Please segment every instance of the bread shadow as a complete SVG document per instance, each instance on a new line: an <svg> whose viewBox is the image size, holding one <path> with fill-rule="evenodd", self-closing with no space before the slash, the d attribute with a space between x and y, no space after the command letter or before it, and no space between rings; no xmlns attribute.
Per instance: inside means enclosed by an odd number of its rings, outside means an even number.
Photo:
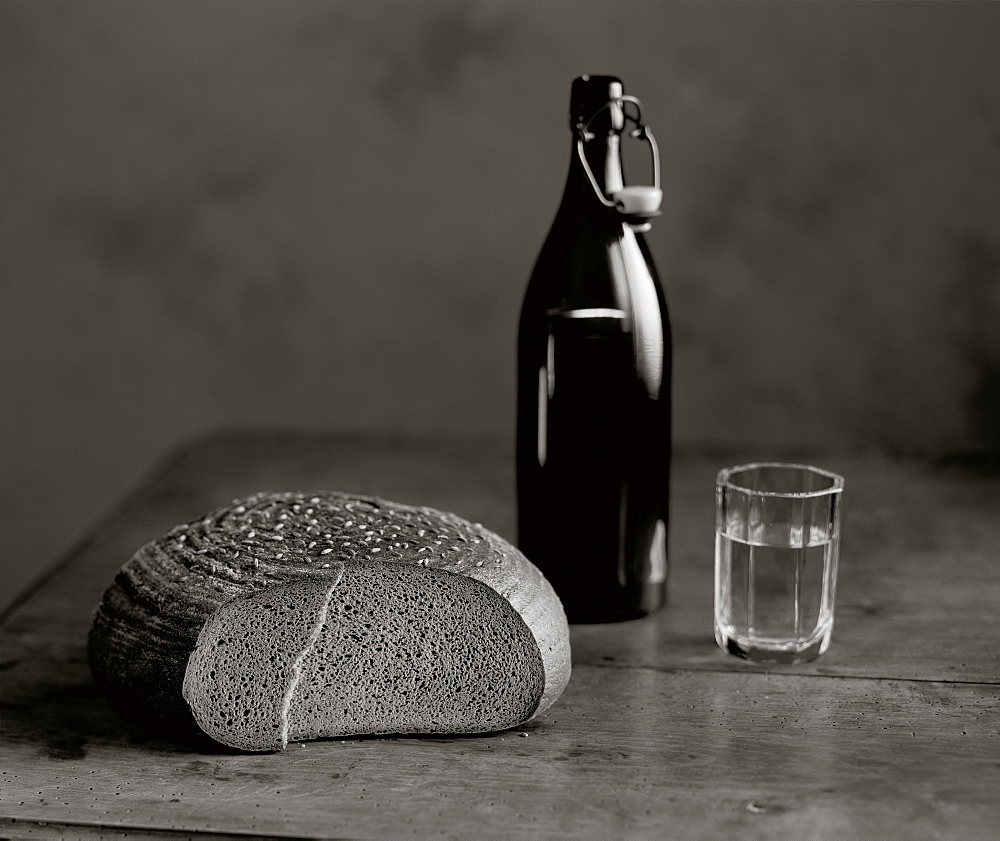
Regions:
<svg viewBox="0 0 1000 841"><path fill-rule="evenodd" d="M156 722L144 721L128 711L117 708L102 694L91 680L69 683L46 680L37 682L16 693L10 693L0 704L3 715L4 741L10 744L35 745L38 753L53 760L68 761L82 760L92 751L107 748L136 748L163 753L206 754L237 754L241 752L218 743L193 727L189 729Z"/></svg>
<svg viewBox="0 0 1000 841"><path fill-rule="evenodd" d="M118 707L102 694L92 680L64 683L49 680L36 683L0 702L3 718L4 741L9 744L33 745L39 755L58 762L84 761L91 752L126 749L195 757L220 756L246 756L254 753L223 745L196 728L194 724L183 726L172 722L152 721L139 717L134 711ZM365 734L290 741L289 747L301 744L339 742L413 741L421 740L436 744L475 742L501 736L533 732L541 725L532 721L505 730L469 733L414 734L408 733Z"/></svg>

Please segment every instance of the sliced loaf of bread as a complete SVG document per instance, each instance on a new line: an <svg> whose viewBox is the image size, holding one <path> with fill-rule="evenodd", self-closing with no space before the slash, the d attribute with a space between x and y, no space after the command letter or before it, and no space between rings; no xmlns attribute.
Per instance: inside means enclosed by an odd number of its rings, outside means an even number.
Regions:
<svg viewBox="0 0 1000 841"><path fill-rule="evenodd" d="M561 604L542 574L511 545L488 530L445 512L336 493L257 494L174 530L141 548L123 568L95 611L89 641L91 667L98 684L120 704L160 727L198 728L220 742L245 750L275 750L294 740L361 734L486 732L515 726L545 711L564 690L571 674L568 628Z"/></svg>

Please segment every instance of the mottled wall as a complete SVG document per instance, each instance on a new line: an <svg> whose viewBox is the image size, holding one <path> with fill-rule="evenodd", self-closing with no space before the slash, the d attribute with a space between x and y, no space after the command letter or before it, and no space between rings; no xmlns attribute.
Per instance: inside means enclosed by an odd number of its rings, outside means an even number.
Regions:
<svg viewBox="0 0 1000 841"><path fill-rule="evenodd" d="M825 445L930 454L1000 446L1000 284L997 267L1000 112L995 54L1000 17L998 4L396 3L328 2L6 2L0 4L2 81L3 529L4 601L42 569L171 445L200 430L237 423L383 430L512 432L516 317L524 284L558 201L568 160L567 100L571 78L583 72L616 73L643 99L663 152L666 211L649 237L668 291L675 331L676 436L679 447L741 444L749 457L786 447Z"/></svg>

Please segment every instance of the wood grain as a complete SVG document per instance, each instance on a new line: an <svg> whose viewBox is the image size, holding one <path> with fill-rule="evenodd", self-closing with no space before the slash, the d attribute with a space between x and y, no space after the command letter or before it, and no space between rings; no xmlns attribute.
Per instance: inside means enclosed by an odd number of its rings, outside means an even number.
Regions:
<svg viewBox="0 0 1000 841"><path fill-rule="evenodd" d="M657 837L669 826L684 837L750 834L760 837L892 837L954 837L957 829L987 831L996 815L997 701L996 686L581 666L560 704L529 728L477 738L344 740L293 745L282 754L249 755L214 749L192 750L150 739L120 722L90 690L83 667L64 690L51 685L11 719L5 749L3 813L34 820L89 819L104 825L342 837L397 837L402 834L469 836L482 832L571 837Z"/></svg>
<svg viewBox="0 0 1000 841"><path fill-rule="evenodd" d="M626 624L573 627L574 676L562 700L529 728L473 738L335 740L294 745L281 754L243 755L207 742L189 745L158 740L114 712L93 688L84 656L89 613L119 566L141 543L220 504L258 490L332 488L447 508L514 538L512 462L504 445L491 441L409 441L316 435L232 433L196 441L175 454L90 535L46 584L8 614L4 623L1 837L116 837L141 831L313 837L750 837L996 838L1000 819L994 796L1000 785L999 623L1000 479L873 457L827 458L819 462L846 475L844 540L834 642L829 652L811 665L765 669L719 652L712 639L711 600L714 459L685 455L675 461L669 606L654 617Z"/></svg>

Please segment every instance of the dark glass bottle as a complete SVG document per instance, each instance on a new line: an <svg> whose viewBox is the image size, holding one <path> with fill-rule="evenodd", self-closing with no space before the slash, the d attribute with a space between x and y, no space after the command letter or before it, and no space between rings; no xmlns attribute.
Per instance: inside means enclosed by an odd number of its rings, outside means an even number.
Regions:
<svg viewBox="0 0 1000 841"><path fill-rule="evenodd" d="M626 215L613 201L623 186L620 145L624 128L630 118L620 79L607 76L584 76L573 81L570 122L574 133L571 162L563 198L532 273L521 311L518 341L517 470L519 547L546 575L562 599L570 622L616 621L641 616L658 609L666 599L668 499L671 440L671 338L665 298L642 231L649 228L648 216Z"/></svg>

